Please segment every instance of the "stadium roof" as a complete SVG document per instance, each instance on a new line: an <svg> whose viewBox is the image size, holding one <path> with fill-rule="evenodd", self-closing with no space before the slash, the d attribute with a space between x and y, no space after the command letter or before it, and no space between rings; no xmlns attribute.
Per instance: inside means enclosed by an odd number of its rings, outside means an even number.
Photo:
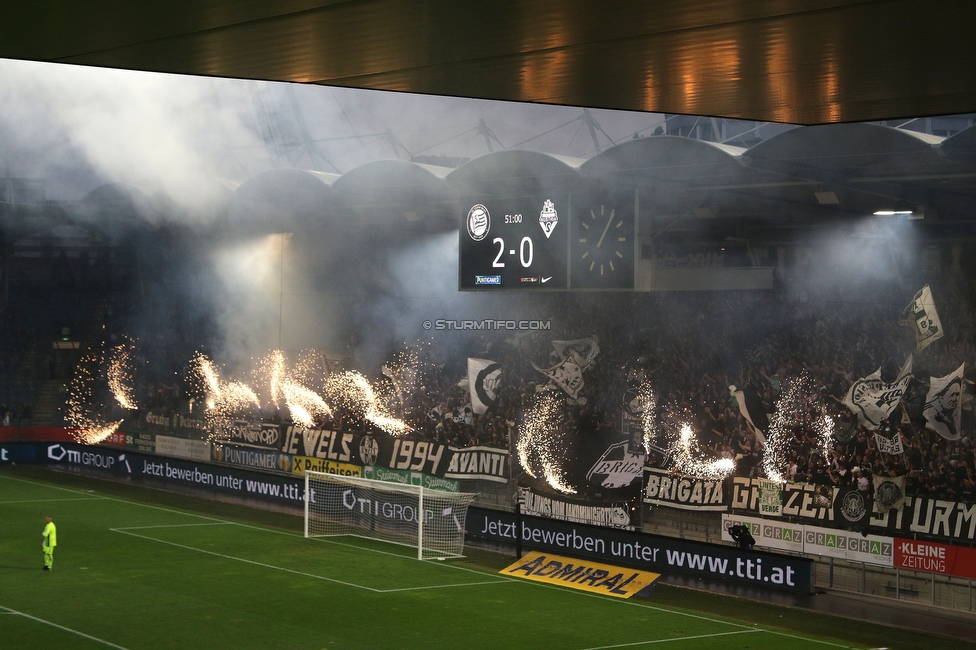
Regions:
<svg viewBox="0 0 976 650"><path fill-rule="evenodd" d="M8 3L0 29L0 57L166 72L300 82L458 96L670 113L708 115L803 124L817 124L965 113L976 109L976 39L971 38L976 17L968 0L946 0L935 5L907 0L805 0L758 2L754 0L590 3L548 0L478 3L447 0L376 0L368 3L331 0L234 1L230 0L147 0L135 3L112 0L54 0L41 3Z"/></svg>

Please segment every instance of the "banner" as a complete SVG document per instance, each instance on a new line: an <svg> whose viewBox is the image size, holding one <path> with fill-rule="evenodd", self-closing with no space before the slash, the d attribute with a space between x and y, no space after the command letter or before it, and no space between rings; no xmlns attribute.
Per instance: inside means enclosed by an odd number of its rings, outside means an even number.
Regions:
<svg viewBox="0 0 976 650"><path fill-rule="evenodd" d="M292 474L304 476L307 471L317 472L337 475L358 477L364 474L362 466L317 458L302 456L292 456L289 470ZM288 459L287 455L281 454L282 461Z"/></svg>
<svg viewBox="0 0 976 650"><path fill-rule="evenodd" d="M566 358L556 365L550 368L544 369L532 364L535 369L546 376L573 399L578 399L580 391L584 384L582 375L583 361L574 350L569 350Z"/></svg>
<svg viewBox="0 0 976 650"><path fill-rule="evenodd" d="M455 480L430 476L426 474L401 470L393 470L383 467L367 466L362 468L362 477L369 479L397 483L403 485L413 485L422 486L426 489L432 489L451 492L460 492L460 483Z"/></svg>
<svg viewBox="0 0 976 650"><path fill-rule="evenodd" d="M782 485L782 516L800 518L813 523L834 522L834 487L809 483L798 483L788 482ZM759 478L732 477L730 507L734 510L744 510L760 515L759 500Z"/></svg>
<svg viewBox="0 0 976 650"><path fill-rule="evenodd" d="M214 432L212 438L213 442L222 444L227 443L236 444L278 451L282 447L281 425L268 423L236 420Z"/></svg>
<svg viewBox="0 0 976 650"><path fill-rule="evenodd" d="M872 510L872 505L869 495L852 486L840 486L837 490L834 500L834 522L841 526L861 530L868 526Z"/></svg>
<svg viewBox="0 0 976 650"><path fill-rule="evenodd" d="M541 553L533 551L499 572L503 575L519 577L535 581L558 585L619 598L629 598L636 594L648 595L653 588L654 582L660 577L659 573L629 569L612 565L589 561L584 561L559 555Z"/></svg>
<svg viewBox="0 0 976 650"><path fill-rule="evenodd" d="M110 476L141 484L198 495L201 488L212 494L234 496L247 502L277 509L284 507L298 514L302 512L304 499L304 480L296 477L262 473L234 468L151 456L128 450L123 451L68 443L39 445L38 461L57 464L70 471ZM311 499L315 502L314 491Z"/></svg>
<svg viewBox="0 0 976 650"><path fill-rule="evenodd" d="M617 489L626 488L636 481L638 485L642 478L646 454L635 454L628 451L630 440L623 440L609 446L589 469L586 475L586 480L592 485L596 485L605 489Z"/></svg>
<svg viewBox="0 0 976 650"><path fill-rule="evenodd" d="M591 525L633 530L636 523L632 521L630 513L631 509L627 503L590 505L583 503L566 500L538 493L527 487L517 487L517 498L521 504L521 510L524 514L529 515Z"/></svg>
<svg viewBox="0 0 976 650"><path fill-rule="evenodd" d="M912 327L915 332L916 340L916 350L921 350L944 335L931 293L929 285L925 285L915 296L910 304L904 311L902 317L902 323Z"/></svg>
<svg viewBox="0 0 976 650"><path fill-rule="evenodd" d="M883 514L888 512L891 509L898 509L903 507L905 502L906 496L905 492L906 484L906 477L889 477L874 475L873 478L875 511Z"/></svg>
<svg viewBox="0 0 976 650"><path fill-rule="evenodd" d="M758 504L760 513L767 516L781 516L783 508L783 487L781 483L759 478L758 480Z"/></svg>
<svg viewBox="0 0 976 650"><path fill-rule="evenodd" d="M947 440L958 440L961 436L961 430L963 379L965 363L963 363L953 372L941 378L931 378L929 388L923 410L923 415L926 421L926 428L931 429Z"/></svg>
<svg viewBox="0 0 976 650"><path fill-rule="evenodd" d="M561 360L568 358L570 352L575 352L580 360L580 368L583 372L587 369L599 353L600 349L596 338L581 339L568 341L552 341L551 343L554 349Z"/></svg>
<svg viewBox="0 0 976 650"><path fill-rule="evenodd" d="M976 549L953 546L932 542L895 538L895 543L894 566L900 568L972 579L976 579Z"/></svg>
<svg viewBox="0 0 976 650"><path fill-rule="evenodd" d="M710 480L673 476L666 470L644 467L645 483L643 498L644 503L688 510L715 511L726 512L728 508L723 480Z"/></svg>
<svg viewBox="0 0 976 650"><path fill-rule="evenodd" d="M507 483L511 478L510 457L509 450L482 446L462 448L449 447L451 454L449 464L443 475L447 478L461 480L485 480L502 483Z"/></svg>
<svg viewBox="0 0 976 650"><path fill-rule="evenodd" d="M472 410L476 414L483 414L497 403L499 389L501 382L502 371L501 366L497 362L484 359L468 358L467 378Z"/></svg>
<svg viewBox="0 0 976 650"><path fill-rule="evenodd" d="M155 454L155 434L148 432L140 432L138 433L126 433L126 447L133 450L141 452Z"/></svg>
<svg viewBox="0 0 976 650"><path fill-rule="evenodd" d="M735 543L728 530L732 525L744 525L750 532L756 541L756 545L775 550L802 553L803 549L803 525L759 518L722 514L722 539L727 542Z"/></svg>
<svg viewBox="0 0 976 650"><path fill-rule="evenodd" d="M731 525L745 525L756 540L756 545L772 549L816 555L889 567L893 565L894 541L891 537L877 536L807 525L787 523L773 520L729 515L723 515L723 540L733 541L727 530Z"/></svg>
<svg viewBox="0 0 976 650"><path fill-rule="evenodd" d="M894 383L888 384L881 379L881 372L880 368L870 375L854 382L842 402L857 416L859 424L870 430L877 430L882 420L887 419L900 402L911 379L911 374L907 374L896 379Z"/></svg>
<svg viewBox="0 0 976 650"><path fill-rule="evenodd" d="M904 453L904 448L901 434L896 430L890 438L877 431L874 434L875 443L879 451L883 453L895 455Z"/></svg>
<svg viewBox="0 0 976 650"><path fill-rule="evenodd" d="M207 441L198 439L187 439L161 435L156 435L155 440L155 453L159 455L190 460L205 461L211 460L211 445Z"/></svg>
<svg viewBox="0 0 976 650"><path fill-rule="evenodd" d="M213 444L211 456L206 460L212 460L216 462L271 471L284 472L290 472L292 468L292 458L288 455L273 451L260 450L241 446Z"/></svg>
<svg viewBox="0 0 976 650"><path fill-rule="evenodd" d="M473 506L468 509L466 528L469 538L513 545L519 537L524 547L534 550L553 552L570 557L591 559L610 564L663 573L681 573L696 577L790 591L796 593L812 593L812 561L805 558L775 554L761 551L742 551L731 546L690 541L629 531L524 515L517 525L514 513L490 510Z"/></svg>

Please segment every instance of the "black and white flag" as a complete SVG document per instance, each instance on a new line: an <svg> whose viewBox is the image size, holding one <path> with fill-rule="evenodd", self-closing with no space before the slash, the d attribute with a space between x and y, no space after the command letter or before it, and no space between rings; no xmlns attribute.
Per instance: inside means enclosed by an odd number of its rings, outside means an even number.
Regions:
<svg viewBox="0 0 976 650"><path fill-rule="evenodd" d="M556 365L546 369L540 368L533 363L534 368L545 375L557 386L574 399L578 399L584 384L582 374L584 362L575 350L568 350L566 358Z"/></svg>
<svg viewBox="0 0 976 650"><path fill-rule="evenodd" d="M910 363L906 363L896 380L892 383L887 383L882 380L880 368L870 375L855 381L842 402L857 416L859 424L870 430L877 430L881 422L888 418L901 401L912 377Z"/></svg>
<svg viewBox="0 0 976 650"><path fill-rule="evenodd" d="M962 397L964 366L964 362L955 371L944 377L930 379L930 386L923 409L923 415L926 421L926 427L936 432L944 438L950 440L957 440L961 437Z"/></svg>
<svg viewBox="0 0 976 650"><path fill-rule="evenodd" d="M551 344L561 360L566 360L570 351L576 352L581 362L581 370L585 371L600 352L600 350L597 339L593 338L563 341L552 341Z"/></svg>
<svg viewBox="0 0 976 650"><path fill-rule="evenodd" d="M895 455L904 453L904 448L901 434L896 430L890 438L876 431L874 434L875 443L879 451L883 453Z"/></svg>
<svg viewBox="0 0 976 650"><path fill-rule="evenodd" d="M468 358L468 385L471 402L471 407L474 413L483 414L497 402L501 380L502 370L500 364L490 360L474 358Z"/></svg>
<svg viewBox="0 0 976 650"><path fill-rule="evenodd" d="M766 443L765 434L769 427L769 421L760 397L755 389L748 385L745 389L739 389L733 385L729 386L730 395L735 398L741 414L751 427L758 441L765 447Z"/></svg>
<svg viewBox="0 0 976 650"><path fill-rule="evenodd" d="M898 510L904 505L906 495L905 491L906 485L906 477L889 477L873 475L874 493L874 504L875 508L878 512L883 514L892 509Z"/></svg>
<svg viewBox="0 0 976 650"><path fill-rule="evenodd" d="M902 323L913 328L916 336L916 349L921 350L944 335L940 320L934 302L929 285L926 285L916 294L911 303L904 311L902 317Z"/></svg>

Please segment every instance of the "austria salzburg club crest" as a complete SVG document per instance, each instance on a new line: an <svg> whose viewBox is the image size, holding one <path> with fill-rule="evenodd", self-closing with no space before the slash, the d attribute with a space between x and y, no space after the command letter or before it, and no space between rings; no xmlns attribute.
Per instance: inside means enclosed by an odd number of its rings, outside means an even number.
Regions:
<svg viewBox="0 0 976 650"><path fill-rule="evenodd" d="M557 214L553 202L547 199L540 214L539 222L548 240L558 222Z"/></svg>

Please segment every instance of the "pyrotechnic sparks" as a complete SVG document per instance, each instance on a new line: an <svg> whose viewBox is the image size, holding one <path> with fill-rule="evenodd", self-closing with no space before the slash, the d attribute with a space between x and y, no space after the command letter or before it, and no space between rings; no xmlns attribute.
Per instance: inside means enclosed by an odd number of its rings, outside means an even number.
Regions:
<svg viewBox="0 0 976 650"><path fill-rule="evenodd" d="M807 372L803 372L797 377L785 381L785 389L777 402L775 412L771 418L762 465L767 476L771 481L786 482L788 444L792 441L794 428L802 426L820 425L823 429L820 433L820 442L825 448L828 443L823 436L832 437L833 424L827 429L824 418L829 419L822 411L818 388Z"/></svg>
<svg viewBox="0 0 976 650"><path fill-rule="evenodd" d="M657 437L657 429L655 420L657 403L657 396L652 387L649 381L645 380L640 383L635 401L636 403L632 407L639 417L643 434L643 444L645 450L649 450Z"/></svg>
<svg viewBox="0 0 976 650"><path fill-rule="evenodd" d="M301 366L300 375L289 368L283 353L279 350L275 350L262 360L260 371L267 379L272 403L278 408L283 400L294 422L299 425L310 428L316 426L316 421L331 415L331 409L322 397L301 380L313 379L312 368L307 362L308 356L304 357L306 364Z"/></svg>
<svg viewBox="0 0 976 650"><path fill-rule="evenodd" d="M96 444L105 440L121 426L122 419L117 420L105 418L100 412L111 408L102 402L99 396L105 394L106 385L100 383L106 379L102 353L90 352L83 356L76 367L73 377L68 386L68 396L66 402L65 420L69 426L73 428L72 435L80 442L87 444Z"/></svg>
<svg viewBox="0 0 976 650"><path fill-rule="evenodd" d="M711 459L701 458L698 454L698 445L697 438L690 424L685 423L680 426L679 433L671 447L674 460L674 469L683 475L701 479L714 480L722 479L730 475L736 466L731 458Z"/></svg>
<svg viewBox="0 0 976 650"><path fill-rule="evenodd" d="M133 380L133 355L135 348L131 341L127 340L123 343L116 346L111 350L108 361L106 374L109 388L119 405L123 408L133 410L138 409L134 393Z"/></svg>
<svg viewBox="0 0 976 650"><path fill-rule="evenodd" d="M391 435L402 435L412 429L402 420L393 416L366 378L355 370L331 374L326 381L324 392L327 400L334 408L348 411L355 417L364 419Z"/></svg>
<svg viewBox="0 0 976 650"><path fill-rule="evenodd" d="M563 400L553 391L547 391L536 397L533 405L525 410L519 429L519 435L516 448L520 464L527 473L535 479L540 472L545 481L554 489L565 494L576 494L577 490L567 482L563 466L565 459L563 455L565 449L561 427Z"/></svg>
<svg viewBox="0 0 976 650"><path fill-rule="evenodd" d="M225 436L228 427L235 417L244 415L253 408L260 408L260 403L254 390L242 382L228 381L221 380L213 363L206 355L199 353L190 360L190 376L198 381L206 395L206 415L211 441Z"/></svg>
<svg viewBox="0 0 976 650"><path fill-rule="evenodd" d="M816 423L817 436L820 449L826 459L830 460L831 457L830 452L833 447L834 441L835 422L831 416L825 413Z"/></svg>

